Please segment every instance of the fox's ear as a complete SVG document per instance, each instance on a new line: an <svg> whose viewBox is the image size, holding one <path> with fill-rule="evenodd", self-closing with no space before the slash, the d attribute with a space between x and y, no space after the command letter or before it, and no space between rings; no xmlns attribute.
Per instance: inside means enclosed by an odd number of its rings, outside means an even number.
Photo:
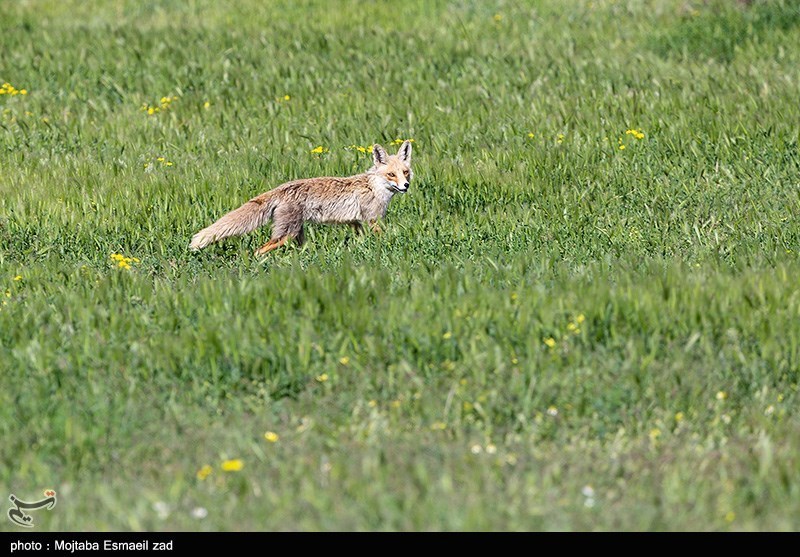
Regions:
<svg viewBox="0 0 800 557"><path fill-rule="evenodd" d="M412 148L410 140L405 140L401 146L398 151L398 156L402 162L410 165Z"/></svg>
<svg viewBox="0 0 800 557"><path fill-rule="evenodd" d="M388 160L388 156L386 151L382 146L378 144L373 144L373 160L375 165L386 165Z"/></svg>

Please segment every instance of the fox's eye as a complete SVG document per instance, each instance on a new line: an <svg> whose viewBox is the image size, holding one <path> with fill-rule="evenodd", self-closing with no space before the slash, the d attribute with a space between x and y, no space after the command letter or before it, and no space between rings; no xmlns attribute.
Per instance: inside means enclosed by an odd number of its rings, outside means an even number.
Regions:
<svg viewBox="0 0 800 557"><path fill-rule="evenodd" d="M390 177L395 177L395 173L393 172L389 172L388 175Z"/></svg>

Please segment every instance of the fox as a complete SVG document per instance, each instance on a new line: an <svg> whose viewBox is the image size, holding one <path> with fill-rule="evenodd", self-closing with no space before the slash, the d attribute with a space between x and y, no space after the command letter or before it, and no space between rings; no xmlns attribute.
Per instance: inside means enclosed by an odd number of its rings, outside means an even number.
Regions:
<svg viewBox="0 0 800 557"><path fill-rule="evenodd" d="M385 217L390 202L395 194L404 194L408 191L413 175L411 164L412 147L410 140L405 140L395 155L389 155L381 145L375 144L372 149L373 165L366 172L347 177L321 177L302 179L286 182L253 198L194 235L189 246L191 250L197 251L226 238L246 234L272 220L271 239L255 251L256 256L264 255L284 245L290 240L299 245L304 244L304 226L306 222L347 224L358 234L363 234L365 222L376 234L382 231L377 221Z"/></svg>

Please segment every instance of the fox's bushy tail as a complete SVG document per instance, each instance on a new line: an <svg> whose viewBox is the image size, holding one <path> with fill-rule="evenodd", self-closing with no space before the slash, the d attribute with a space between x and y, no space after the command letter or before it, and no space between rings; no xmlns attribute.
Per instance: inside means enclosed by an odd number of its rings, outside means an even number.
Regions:
<svg viewBox="0 0 800 557"><path fill-rule="evenodd" d="M277 202L272 195L268 192L250 200L240 207L226 214L214 223L195 234L192 238L189 249L199 250L215 242L229 237L241 235L254 230L267 222L271 218Z"/></svg>

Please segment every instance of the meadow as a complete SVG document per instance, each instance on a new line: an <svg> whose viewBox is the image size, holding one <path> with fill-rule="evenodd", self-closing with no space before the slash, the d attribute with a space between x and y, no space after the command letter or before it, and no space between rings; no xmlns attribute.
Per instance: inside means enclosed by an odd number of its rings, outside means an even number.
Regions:
<svg viewBox="0 0 800 557"><path fill-rule="evenodd" d="M800 530L800 151L800 6L794 1L651 0L405 1L21 0L0 7L0 235L0 497L38 498L47 487L58 491L57 508L35 513L35 530ZM192 254L187 247L192 234L255 195L293 178L360 173L372 164L364 148L378 142L394 153L398 139L413 139L415 178L407 195L393 199L381 233L355 237L347 227L310 226L306 243L256 258L252 252L269 238L269 227ZM3 517L0 531L19 530Z"/></svg>

